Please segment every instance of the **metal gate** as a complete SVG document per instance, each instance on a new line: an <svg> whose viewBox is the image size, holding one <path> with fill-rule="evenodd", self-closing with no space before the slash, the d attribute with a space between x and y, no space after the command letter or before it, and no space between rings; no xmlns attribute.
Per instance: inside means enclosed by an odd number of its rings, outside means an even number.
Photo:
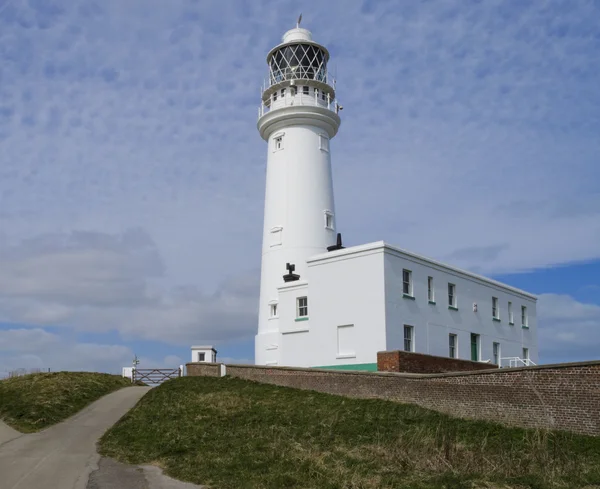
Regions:
<svg viewBox="0 0 600 489"><path fill-rule="evenodd" d="M167 380L177 378L182 376L182 372L181 368L171 369L143 369L133 368L133 383L140 381L150 385L157 385L162 383Z"/></svg>

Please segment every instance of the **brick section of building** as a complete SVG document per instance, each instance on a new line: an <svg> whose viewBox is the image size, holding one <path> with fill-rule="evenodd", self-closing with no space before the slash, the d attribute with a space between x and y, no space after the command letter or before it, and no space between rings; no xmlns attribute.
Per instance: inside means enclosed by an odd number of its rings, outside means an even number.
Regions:
<svg viewBox="0 0 600 489"><path fill-rule="evenodd" d="M492 368L496 368L495 364L490 364L465 360L442 357L418 353L399 351L386 351L377 353L377 370L385 372L426 373L434 373L455 372L481 370L488 370Z"/></svg>
<svg viewBox="0 0 600 489"><path fill-rule="evenodd" d="M340 371L283 367L268 367L245 365L227 365L227 375L259 382L359 398L377 398L415 404L459 417L493 421L516 426L565 430L583 434L600 436L600 361L507 369L494 369L485 371L435 374L417 374L374 372ZM208 364L187 364L188 375L218 375L218 369Z"/></svg>
<svg viewBox="0 0 600 489"><path fill-rule="evenodd" d="M220 377L221 363L186 363L186 376L201 376Z"/></svg>

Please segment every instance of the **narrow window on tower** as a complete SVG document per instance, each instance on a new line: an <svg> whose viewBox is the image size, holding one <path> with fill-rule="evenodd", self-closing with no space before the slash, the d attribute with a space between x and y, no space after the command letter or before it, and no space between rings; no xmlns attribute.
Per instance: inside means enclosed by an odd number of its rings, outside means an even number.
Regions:
<svg viewBox="0 0 600 489"><path fill-rule="evenodd" d="M322 100L326 100L326 93L323 91L322 90L321 96Z"/></svg>
<svg viewBox="0 0 600 489"><path fill-rule="evenodd" d="M309 95L309 86L305 86L301 87L303 88L303 94L305 95Z"/></svg>
<svg viewBox="0 0 600 489"><path fill-rule="evenodd" d="M330 211L325 211L324 215L325 217L325 227L328 229L333 229L334 225L333 217L333 213Z"/></svg>
<svg viewBox="0 0 600 489"><path fill-rule="evenodd" d="M319 138L319 149L323 151L328 152L329 150L329 138L326 136L320 133Z"/></svg>
<svg viewBox="0 0 600 489"><path fill-rule="evenodd" d="M273 101L277 101L278 96L278 92L276 90L273 94Z"/></svg>
<svg viewBox="0 0 600 489"><path fill-rule="evenodd" d="M283 88L281 90L281 97L285 97L286 90L287 89Z"/></svg>
<svg viewBox="0 0 600 489"><path fill-rule="evenodd" d="M283 149L284 147L283 141L284 135L283 133L278 133L280 134L275 134L273 138L273 152L278 151Z"/></svg>
<svg viewBox="0 0 600 489"><path fill-rule="evenodd" d="M278 317L278 306L276 303L270 305L270 317L274 317L272 318Z"/></svg>

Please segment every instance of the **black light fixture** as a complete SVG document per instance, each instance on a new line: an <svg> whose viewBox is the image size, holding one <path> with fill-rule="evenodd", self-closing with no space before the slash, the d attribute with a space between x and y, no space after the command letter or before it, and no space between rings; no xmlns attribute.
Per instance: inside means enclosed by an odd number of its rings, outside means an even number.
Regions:
<svg viewBox="0 0 600 489"><path fill-rule="evenodd" d="M289 270L287 274L283 275L284 282L290 282L299 280L300 276L297 274L293 273L295 270L295 265L293 264L287 263L286 265L286 269Z"/></svg>
<svg viewBox="0 0 600 489"><path fill-rule="evenodd" d="M337 233L337 240L335 245L330 245L332 246L327 247L328 252L329 252L346 248L342 245L342 240L341 233Z"/></svg>

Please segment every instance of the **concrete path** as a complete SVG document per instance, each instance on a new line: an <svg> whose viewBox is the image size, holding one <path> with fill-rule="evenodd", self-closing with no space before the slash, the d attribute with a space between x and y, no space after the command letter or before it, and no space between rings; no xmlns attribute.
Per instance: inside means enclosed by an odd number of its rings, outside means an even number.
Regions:
<svg viewBox="0 0 600 489"><path fill-rule="evenodd" d="M22 433L18 432L1 421L0 422L0 445L5 443L22 435Z"/></svg>
<svg viewBox="0 0 600 489"><path fill-rule="evenodd" d="M67 420L42 432L20 436L0 445L0 486L4 489L85 489L91 472L97 468L99 456L96 452L96 443L100 436L126 413L150 389L147 387L127 387L119 390L100 399Z"/></svg>

